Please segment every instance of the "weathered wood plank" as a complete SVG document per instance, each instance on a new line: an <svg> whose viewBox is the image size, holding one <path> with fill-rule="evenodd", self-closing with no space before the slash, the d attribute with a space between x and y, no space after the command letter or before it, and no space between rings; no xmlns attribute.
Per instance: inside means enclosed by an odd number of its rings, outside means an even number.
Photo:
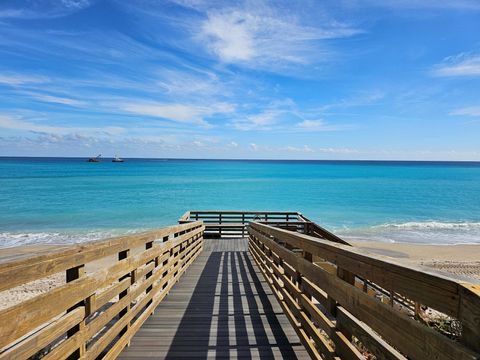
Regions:
<svg viewBox="0 0 480 360"><path fill-rule="evenodd" d="M391 344L395 346L408 356L419 359L434 357L440 359L474 359L477 355L472 350L468 349L425 326L375 299L348 282L341 279L298 255L275 241L270 235L274 234L275 240L290 243L292 247L297 248L304 246L303 250L315 254L319 254L312 245L320 241L315 239L312 241L301 234L289 233L284 236L285 231L268 227L268 231L264 231L265 225L253 224L249 230L252 237L251 242L266 245L265 257L272 256L270 265L273 271L276 266L273 260L272 252L282 259L282 264L288 264L301 274L301 278L310 295L314 295L316 290L314 286L310 286L309 281L334 299L354 316L367 324ZM343 338L343 334L336 331L331 333L331 338L339 346L345 350L349 347ZM320 240L321 248L333 248L339 253L351 253L350 249L341 245L333 244L326 244ZM474 306L465 306L472 320L469 324L472 328L476 322L478 309ZM434 283L437 281L432 274L419 274L416 270L412 272L416 281L420 278ZM384 276L388 276L391 268L395 268L394 274L399 270L398 264L391 264L387 262ZM444 284L449 281L448 286L459 286L450 279L440 278L439 282ZM364 259L365 254L357 254L354 250L353 255ZM479 297L469 297L470 301L477 302ZM379 264L381 260L377 258L373 258L372 262ZM277 276L283 276L281 271L277 271ZM318 298L322 301L324 294ZM289 280L284 279L287 285ZM424 288L423 292L429 290ZM295 289L291 286L291 291ZM256 250L260 249L257 245Z"/></svg>
<svg viewBox="0 0 480 360"><path fill-rule="evenodd" d="M53 341L81 322L85 316L85 307L79 307L56 319L51 323L40 330L34 333L15 345L0 354L0 359L17 359L28 358L38 352L38 350L47 346Z"/></svg>
<svg viewBox="0 0 480 360"><path fill-rule="evenodd" d="M67 283L35 297L0 311L0 348L19 340L21 341L0 353L0 357L5 358L28 356L32 355L61 337L67 335L54 349L47 353L47 358L84 357L96 358L119 334L121 342L126 344L134 333L130 328L130 323L136 324L141 319L147 318L162 299L203 249L203 236L204 227L200 221L195 223L176 226L131 237L124 237L91 243L71 249L43 253L25 263L25 259L4 264L0 269L0 275L12 276L12 271L27 269L22 279L38 278L62 269L66 270ZM107 268L103 268L91 274L84 274L85 262L98 259L118 251L118 261ZM134 256L129 256L129 246L133 245L144 244L144 250ZM115 297L119 298L104 311L102 307ZM7 277L6 283L15 284L18 280L9 281ZM161 236L159 243L155 242L157 236ZM101 309L101 314L91 314ZM35 268L40 274L33 274ZM57 319L65 311L69 312ZM99 250L93 246L99 244ZM24 340L20 338L29 334ZM42 329L36 329L46 324ZM105 331L99 332L105 326Z"/></svg>
<svg viewBox="0 0 480 360"><path fill-rule="evenodd" d="M127 249L141 246L148 242L163 239L163 237L186 230L192 230L180 237L186 239L195 234L203 232L204 228L201 222L187 223L189 224L178 225L154 231L104 240L98 241L94 241L79 245L68 247L61 247L58 249L53 249L38 256L34 256L24 259L16 260L0 263L0 277L2 281L0 284L0 291L66 270L99 259L118 253Z"/></svg>

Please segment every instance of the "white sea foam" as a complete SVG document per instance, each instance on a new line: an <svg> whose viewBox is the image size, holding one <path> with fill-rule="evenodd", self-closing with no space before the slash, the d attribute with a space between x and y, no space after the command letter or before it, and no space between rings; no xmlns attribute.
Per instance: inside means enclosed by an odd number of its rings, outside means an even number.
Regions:
<svg viewBox="0 0 480 360"><path fill-rule="evenodd" d="M121 229L114 229L112 230L84 231L47 232L30 232L26 233L16 232L4 232L0 233L0 247L9 247L25 245L42 244L68 244L79 243L107 238L116 236L129 234L141 231L140 229L131 230Z"/></svg>
<svg viewBox="0 0 480 360"><path fill-rule="evenodd" d="M339 230L338 233L346 238L361 240L367 240L388 242L430 244L476 244L480 243L480 222L446 222L431 220L432 221L418 222L389 223L368 227L345 229Z"/></svg>
<svg viewBox="0 0 480 360"><path fill-rule="evenodd" d="M442 244L480 244L480 222L445 222L433 220L422 222L387 223L368 227L333 229L335 233L347 239L379 241L397 243ZM66 244L79 243L143 231L144 229L112 229L108 230L78 230L51 232L0 232L0 247L7 247L36 244Z"/></svg>
<svg viewBox="0 0 480 360"><path fill-rule="evenodd" d="M480 230L480 222L450 222L428 221L425 222L417 222L395 223L391 223L374 226L371 227L377 229L383 228L384 229L403 229L407 230L412 229L412 230L421 229L427 229L450 230Z"/></svg>

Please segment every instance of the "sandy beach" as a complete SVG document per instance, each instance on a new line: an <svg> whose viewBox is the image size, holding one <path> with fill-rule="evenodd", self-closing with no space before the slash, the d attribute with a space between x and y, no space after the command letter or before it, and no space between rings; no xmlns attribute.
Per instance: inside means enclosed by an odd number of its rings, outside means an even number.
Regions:
<svg viewBox="0 0 480 360"><path fill-rule="evenodd" d="M391 257L406 263L413 263L426 266L445 273L469 278L473 282L480 282L480 244L444 245L434 245L391 243L364 241L352 241L353 245L367 251L378 254Z"/></svg>
<svg viewBox="0 0 480 360"><path fill-rule="evenodd" d="M393 258L406 264L413 263L426 266L449 275L457 276L461 279L475 283L480 283L480 245L425 245L390 243L363 241L353 241L353 245L369 252ZM59 273L53 275L0 293L0 309L6 308L40 294L65 283L65 273ZM50 245L33 245L20 247L0 249L0 263L14 259L26 258L49 251L53 247ZM115 260L113 256L100 262L93 262L87 265L86 272L91 273Z"/></svg>
<svg viewBox="0 0 480 360"><path fill-rule="evenodd" d="M6 291L0 292L0 310L11 306L28 299L46 292L65 283L65 273L61 272L29 283L21 285ZM0 249L0 264L9 261L22 259L48 252L54 248L58 249L62 245L28 245L30 246L14 247ZM88 263L85 269L87 274L95 272L111 264L116 260L114 255L102 259ZM132 249L132 254L136 253L139 249Z"/></svg>

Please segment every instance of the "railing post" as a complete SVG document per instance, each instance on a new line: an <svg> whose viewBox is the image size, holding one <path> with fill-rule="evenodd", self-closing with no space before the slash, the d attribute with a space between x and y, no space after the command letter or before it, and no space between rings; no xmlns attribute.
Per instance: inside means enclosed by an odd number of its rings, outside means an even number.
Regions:
<svg viewBox="0 0 480 360"><path fill-rule="evenodd" d="M152 248L153 248L153 241L145 243L145 249L148 250ZM158 265L158 256L153 259L154 260L149 261L146 265L153 262L155 267L159 266ZM153 271L149 271L145 276L146 281L149 278L153 275ZM153 284L146 288L145 293L148 294L153 288ZM151 305L152 301L153 300L149 300L146 305L147 307Z"/></svg>
<svg viewBox="0 0 480 360"><path fill-rule="evenodd" d="M311 223L308 222L304 223L304 234L309 235L310 235L311 229L310 224Z"/></svg>
<svg viewBox="0 0 480 360"><path fill-rule="evenodd" d="M128 249L118 253L118 260L120 261L127 258L128 257L130 253L130 249ZM127 315L127 314L130 309L130 302L128 305L119 312L119 319ZM127 288L127 289L119 293L119 301L123 298L127 296L128 296L129 290L131 288ZM120 331L119 336L121 337L127 331L130 326L130 322L128 322L128 324ZM126 274L119 279L119 281L121 281L129 277L131 277L131 274ZM127 346L129 346L129 343L127 343ZM132 280L134 280L133 277Z"/></svg>
<svg viewBox="0 0 480 360"><path fill-rule="evenodd" d="M72 268L66 270L66 283L76 280L85 275L85 265L82 265ZM78 359L82 357L85 353L86 349L86 344L85 339L82 339L80 347L72 353L69 357L69 359ZM85 318L78 324L67 331L67 338L72 337L79 332L83 332L85 328ZM69 312L80 306L85 306L85 301L81 301L66 311ZM89 314L86 314L85 317L87 316Z"/></svg>
<svg viewBox="0 0 480 360"><path fill-rule="evenodd" d="M222 215L223 214L219 213L219 235L220 239L222 236L222 226L221 228L222 220Z"/></svg>
<svg viewBox="0 0 480 360"><path fill-rule="evenodd" d="M245 237L245 226L246 228L245 219L245 213L242 213L242 238Z"/></svg>
<svg viewBox="0 0 480 360"><path fill-rule="evenodd" d="M303 258L308 261L311 262L313 262L313 254L305 251L303 253ZM303 288L304 288L301 281L301 273L300 275L298 285L299 288L302 293L305 293ZM305 311L303 304L301 305L303 310L304 309ZM311 300L311 297L307 294L308 295L310 300ZM307 314L310 312L306 311ZM298 275L298 270L297 272L297 277Z"/></svg>
<svg viewBox="0 0 480 360"><path fill-rule="evenodd" d="M337 266L337 276L341 279L354 286L355 284L355 275ZM328 296L328 306L327 304L328 309L327 310L334 316L336 316L336 304L337 304L336 300Z"/></svg>
<svg viewBox="0 0 480 360"><path fill-rule="evenodd" d="M459 319L462 324L462 332L460 342L472 349L480 353L480 286L468 284L470 285L461 285L459 289L460 301L460 310Z"/></svg>

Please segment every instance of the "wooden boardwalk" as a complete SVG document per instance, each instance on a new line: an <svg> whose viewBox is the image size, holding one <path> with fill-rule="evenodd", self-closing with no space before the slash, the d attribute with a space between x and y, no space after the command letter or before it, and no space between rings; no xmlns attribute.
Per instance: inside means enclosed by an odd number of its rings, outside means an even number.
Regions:
<svg viewBox="0 0 480 360"><path fill-rule="evenodd" d="M259 270L247 251L247 239L229 239L215 240L205 240L204 250L156 309L155 314L148 319L132 339L130 346L124 349L119 359L139 359L214 358L218 359L231 358L254 359L310 359L306 351Z"/></svg>

